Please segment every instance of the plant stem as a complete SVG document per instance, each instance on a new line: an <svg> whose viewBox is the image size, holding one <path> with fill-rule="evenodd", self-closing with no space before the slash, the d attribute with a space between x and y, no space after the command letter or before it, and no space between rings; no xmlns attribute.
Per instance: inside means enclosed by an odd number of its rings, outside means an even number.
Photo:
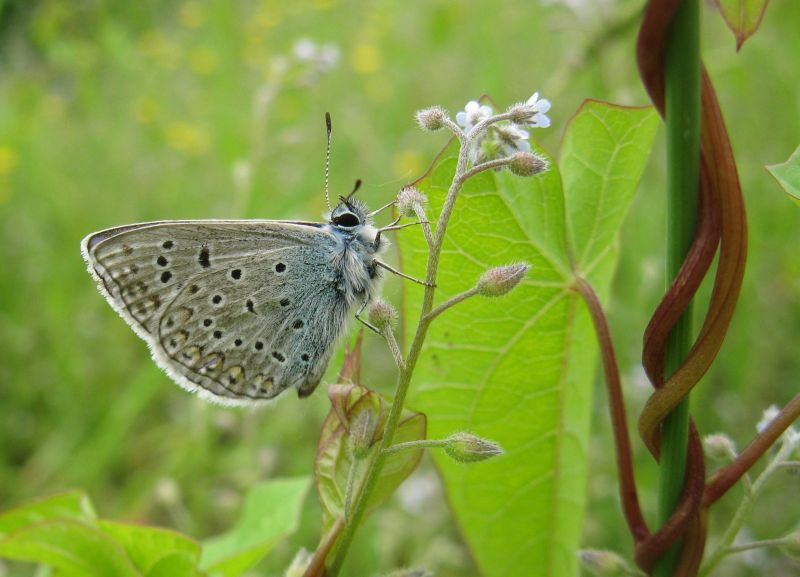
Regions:
<svg viewBox="0 0 800 577"><path fill-rule="evenodd" d="M769 479L790 456L795 447L792 443L784 442L777 454L756 479L752 485L752 490L744 494L736 511L720 542L701 569L699 576L703 577L709 574L722 558L732 551L732 544L743 526L752 507L754 500Z"/></svg>
<svg viewBox="0 0 800 577"><path fill-rule="evenodd" d="M671 26L666 45L665 83L668 171L667 277L671 280L677 275L693 239L696 223L699 178L701 90L700 85L700 9L699 0L682 0ZM689 400L688 395L662 423L661 436L659 502L659 519L662 524L670 517L680 499L684 483L688 442ZM690 303L669 336L665 361L665 377L671 375L681 364L692 346L692 307ZM670 577L681 545L677 543L657 561L654 573L657 577Z"/></svg>
<svg viewBox="0 0 800 577"><path fill-rule="evenodd" d="M438 448L442 448L447 446L448 440L444 439L425 439L423 440L411 441L395 444L384 450L384 453L390 454L407 450Z"/></svg>
<svg viewBox="0 0 800 577"><path fill-rule="evenodd" d="M340 571L357 529L366 512L369 499L377 483L388 455L385 451L392 446L394 437L401 415L409 385L429 327L433 319L428 316L433 307L439 260L447 225L467 170L471 138L463 134L457 125L454 130L461 143L456 170L437 223L432 245L428 255L425 290L417 328L404 366L399 369L395 394L377 455L367 471L365 480L352 508L352 515L348 518L326 577L337 577ZM490 123L484 120L479 126L485 127ZM473 129L470 135L475 135L480 131Z"/></svg>

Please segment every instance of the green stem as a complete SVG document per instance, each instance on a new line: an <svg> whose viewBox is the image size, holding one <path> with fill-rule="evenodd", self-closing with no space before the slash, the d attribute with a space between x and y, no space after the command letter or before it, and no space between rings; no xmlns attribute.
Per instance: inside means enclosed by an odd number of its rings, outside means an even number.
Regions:
<svg viewBox="0 0 800 577"><path fill-rule="evenodd" d="M751 490L745 492L733 517L716 548L703 565L699 573L700 577L706 577L716 565L729 553L736 552L732 544L744 525L756 497L763 489L764 485L790 456L795 446L785 441L774 458L752 484Z"/></svg>
<svg viewBox="0 0 800 577"><path fill-rule="evenodd" d="M411 441L395 444L384 450L384 453L389 454L408 450L439 448L443 448L448 445L448 440L444 439L425 439L423 440Z"/></svg>
<svg viewBox="0 0 800 577"><path fill-rule="evenodd" d="M698 197L701 114L700 61L700 0L682 0L671 26L667 41L665 81L668 175L667 275L670 280L676 276L690 247L695 232ZM688 441L689 401L688 395L662 423L659 496L659 517L661 524L669 518L680 500L684 483ZM671 375L680 365L692 346L692 308L691 303L675 326L668 340L665 362L665 376ZM670 577L681 545L677 544L657 561L654 573L656 577Z"/></svg>
<svg viewBox="0 0 800 577"><path fill-rule="evenodd" d="M429 327L433 319L429 315L433 307L439 261L447 225L459 192L465 179L463 175L467 172L469 150L472 140L463 134L459 128L455 126L454 131L461 143L455 174L438 220L432 244L428 256L425 290L417 328L404 366L400 368L394 397L377 455L366 473L366 478L353 506L352 515L348 518L326 577L337 577L340 571L357 529L366 512L369 499L377 483L388 456L386 450L392 446L394 437L402 412L409 385ZM490 123L485 121L478 125L481 129ZM477 134L479 130L473 129L472 134Z"/></svg>

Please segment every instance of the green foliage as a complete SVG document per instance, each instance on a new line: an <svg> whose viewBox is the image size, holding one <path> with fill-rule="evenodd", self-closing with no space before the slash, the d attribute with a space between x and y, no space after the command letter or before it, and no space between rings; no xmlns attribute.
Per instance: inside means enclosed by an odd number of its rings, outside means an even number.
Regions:
<svg viewBox="0 0 800 577"><path fill-rule="evenodd" d="M737 49L741 48L744 42L757 31L760 25L769 0L715 0L727 25L735 35L737 43Z"/></svg>
<svg viewBox="0 0 800 577"><path fill-rule="evenodd" d="M0 516L0 558L46 564L67 577L193 577L201 572L226 577L237 577L268 553L277 542L297 529L299 515L310 481L308 477L274 480L254 487L247 496L240 520L230 532L206 542L203 546L185 535L166 529L101 520L97 519L86 496L80 491L59 494L21 506Z"/></svg>
<svg viewBox="0 0 800 577"><path fill-rule="evenodd" d="M783 163L771 165L766 167L770 173L784 190L796 202L800 202L800 147L798 147L788 160Z"/></svg>
<svg viewBox="0 0 800 577"><path fill-rule="evenodd" d="M354 495L363 482L363 472L379 447L389 408L385 399L375 392L358 385L331 385L332 408L322 427L317 457L315 461L315 478L322 508L324 530L329 529L336 519L343 518L348 484L354 464L354 458L349 443L351 425L360 413L367 410L376 416L373 436L369 443L370 449L365 456L355 461L356 473L353 477L355 485L352 490ZM369 509L374 509L386 501L396 489L416 468L422 456L422 450L408 450L390 456L369 502ZM426 437L426 415L406 410L397 429L395 443L420 440Z"/></svg>
<svg viewBox="0 0 800 577"><path fill-rule="evenodd" d="M505 455L467 467L435 452L434 457L442 472L452 507L485 576L530 576L532 566L540 576L575 575L577 568L576 550L582 527L592 378L596 353L590 321L580 298L570 289L573 265L606 294L614 261L616 234L629 205L650 150L659 120L653 110L621 108L598 102L585 103L571 123L564 140L561 162L539 177L523 179L504 172L485 173L466 183L446 236L438 287L441 301L468 289L491 267L522 261L532 265L527 277L506 297L492 299L473 298L444 313L432 326L411 389L410 405L425 412L430 420L430 437L437 438L465 429L497 441L505 449ZM432 215L437 215L455 169L453 160L443 162L420 187L429 195ZM426 246L419 238L409 235L401 239L408 273L423 276ZM408 288L407 323L416 318L420 299L417 289Z"/></svg>
<svg viewBox="0 0 800 577"><path fill-rule="evenodd" d="M204 543L200 566L210 573L217 573L225 577L234 577L243 573L272 549L279 540L296 531L298 526L300 513L310 482L309 477L300 477L292 479L273 480L254 486L248 493L239 520L231 530Z"/></svg>

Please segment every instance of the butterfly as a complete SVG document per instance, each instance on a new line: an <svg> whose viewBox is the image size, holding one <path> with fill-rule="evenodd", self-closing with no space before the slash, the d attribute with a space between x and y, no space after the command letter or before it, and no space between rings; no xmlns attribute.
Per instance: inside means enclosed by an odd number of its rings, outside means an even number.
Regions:
<svg viewBox="0 0 800 577"><path fill-rule="evenodd" d="M327 223L268 220L211 220L161 221L120 226L87 235L81 243L81 253L104 298L149 346L154 361L179 385L209 400L228 405L254 405L272 399L288 388L295 388L299 397L310 396L321 380L350 310L360 303L356 318L374 330L360 315L379 291L383 269L410 278L380 260L388 244L381 233L410 225L397 225L399 218L383 228L373 227L372 218L393 203L369 214L364 203L353 198L361 182L357 181L354 190L332 209ZM328 134L325 187L327 201L331 135L330 114L326 114Z"/></svg>

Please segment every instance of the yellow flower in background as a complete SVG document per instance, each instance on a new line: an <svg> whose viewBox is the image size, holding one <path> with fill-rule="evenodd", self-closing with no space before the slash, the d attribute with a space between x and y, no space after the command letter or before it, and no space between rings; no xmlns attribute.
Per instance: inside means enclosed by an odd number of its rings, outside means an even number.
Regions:
<svg viewBox="0 0 800 577"><path fill-rule="evenodd" d="M162 68L168 70L174 70L179 66L181 58L180 46L175 42L166 37L160 30L151 30L144 33L139 39L139 49L143 55L154 60L157 65Z"/></svg>
<svg viewBox="0 0 800 577"><path fill-rule="evenodd" d="M198 28L205 23L207 16L205 7L199 2L191 0L190 1L184 2L179 11L179 18L181 25L187 28L194 29Z"/></svg>
<svg viewBox="0 0 800 577"><path fill-rule="evenodd" d="M380 67L381 61L379 52L377 48L374 44L361 43L354 46L350 59L351 65L356 72L363 74L371 74L377 71Z"/></svg>
<svg viewBox="0 0 800 577"><path fill-rule="evenodd" d="M164 137L168 145L175 150L194 156L198 156L207 153L210 147L211 140L209 132L206 127L185 122L174 122L167 125L164 132Z"/></svg>
<svg viewBox="0 0 800 577"><path fill-rule="evenodd" d="M407 181L417 177L422 174L425 167L425 158L419 153L412 149L408 149L397 152L392 160L393 173L397 177Z"/></svg>
<svg viewBox="0 0 800 577"><path fill-rule="evenodd" d="M7 175L13 173L19 164L19 156L15 150L6 146L0 146L0 176Z"/></svg>
<svg viewBox="0 0 800 577"><path fill-rule="evenodd" d="M149 124L156 120L160 113L160 105L158 101L149 97L138 97L134 103L133 111L136 121L142 124Z"/></svg>
<svg viewBox="0 0 800 577"><path fill-rule="evenodd" d="M199 47L192 50L190 57L190 67L193 72L200 75L206 75L212 72L216 69L218 62L218 58L216 52L212 49L208 47Z"/></svg>

